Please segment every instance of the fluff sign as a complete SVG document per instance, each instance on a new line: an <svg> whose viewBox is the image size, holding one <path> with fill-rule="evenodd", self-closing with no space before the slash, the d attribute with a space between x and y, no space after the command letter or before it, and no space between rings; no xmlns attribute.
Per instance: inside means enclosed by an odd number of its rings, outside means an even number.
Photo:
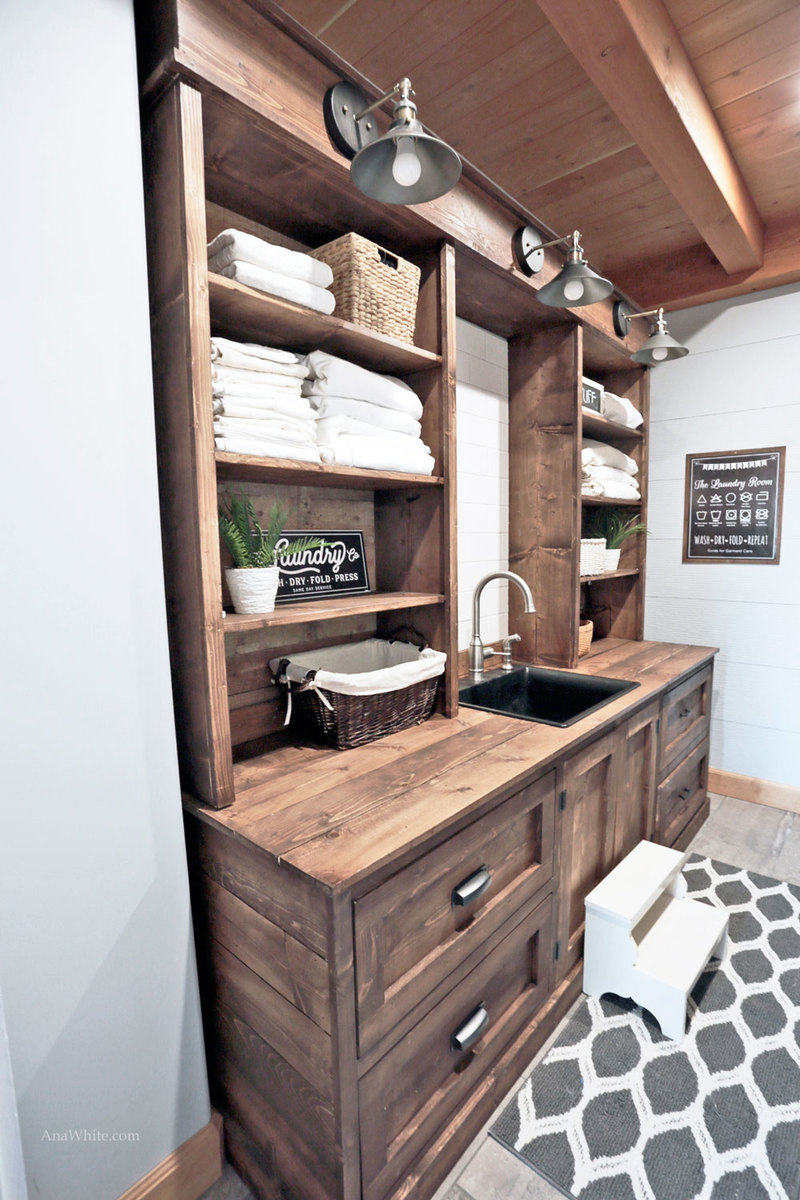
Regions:
<svg viewBox="0 0 800 1200"><path fill-rule="evenodd" d="M276 547L280 576L276 604L306 599L333 597L370 592L363 536L362 531L297 531L285 530ZM298 554L281 557L281 548L304 536L325 539L322 547Z"/></svg>

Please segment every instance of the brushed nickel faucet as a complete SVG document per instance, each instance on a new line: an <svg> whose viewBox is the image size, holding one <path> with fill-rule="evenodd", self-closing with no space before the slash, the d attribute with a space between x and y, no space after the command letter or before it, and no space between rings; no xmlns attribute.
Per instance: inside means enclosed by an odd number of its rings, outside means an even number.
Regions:
<svg viewBox="0 0 800 1200"><path fill-rule="evenodd" d="M525 603L524 612L535 613L535 608L531 591L524 579L516 573L508 571L490 572L481 579L474 590L472 604L472 634L469 649L469 674L474 679L480 678L483 674L485 658L498 653L492 647L484 647L480 635L480 600L483 588L494 579L506 579L516 584L522 593ZM508 653L507 661L510 666L510 647L507 647ZM518 640L517 635L511 635L509 640Z"/></svg>

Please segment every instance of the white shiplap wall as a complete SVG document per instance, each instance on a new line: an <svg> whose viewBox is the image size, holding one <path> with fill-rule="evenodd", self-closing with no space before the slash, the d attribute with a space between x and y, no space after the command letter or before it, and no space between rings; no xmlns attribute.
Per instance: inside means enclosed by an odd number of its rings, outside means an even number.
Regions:
<svg viewBox="0 0 800 1200"><path fill-rule="evenodd" d="M690 347L691 355L652 371L651 427L645 634L647 638L718 646L712 704L711 766L727 771L795 786L800 784L800 380L800 287L794 286L674 313L669 319L671 333ZM787 447L780 565L682 563L685 454L783 446Z"/></svg>
<svg viewBox="0 0 800 1200"><path fill-rule="evenodd" d="M474 586L489 571L508 569L509 498L508 487L508 356L506 340L459 318L457 322L457 390L458 584L458 642L460 650L468 647L471 634L471 603ZM508 632L508 612L507 583L494 581L485 588L481 601L481 633L485 644L494 644Z"/></svg>

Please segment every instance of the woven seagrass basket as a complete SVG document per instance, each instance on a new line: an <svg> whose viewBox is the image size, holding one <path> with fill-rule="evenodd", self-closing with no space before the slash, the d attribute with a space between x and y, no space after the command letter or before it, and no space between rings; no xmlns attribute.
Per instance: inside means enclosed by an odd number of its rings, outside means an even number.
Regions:
<svg viewBox="0 0 800 1200"><path fill-rule="evenodd" d="M578 655L580 657L585 655L589 651L592 641L594 627L592 620L581 620L579 624Z"/></svg>
<svg viewBox="0 0 800 1200"><path fill-rule="evenodd" d="M431 713L439 680L435 677L395 691L367 696L352 696L321 689L331 707L326 707L320 699L318 691L294 691L293 702L296 706L298 721L308 736L338 749L345 749L355 747L423 722Z"/></svg>
<svg viewBox="0 0 800 1200"><path fill-rule="evenodd" d="M420 268L357 234L351 232L310 252L312 257L329 264L333 272L332 290L336 300L335 316L350 322L408 343L413 343L420 278Z"/></svg>

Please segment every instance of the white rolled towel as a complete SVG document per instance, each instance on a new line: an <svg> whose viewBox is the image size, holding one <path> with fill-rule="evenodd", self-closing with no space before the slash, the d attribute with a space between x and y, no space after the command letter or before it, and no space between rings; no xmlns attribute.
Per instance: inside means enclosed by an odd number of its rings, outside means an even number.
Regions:
<svg viewBox="0 0 800 1200"><path fill-rule="evenodd" d="M643 417L628 398L608 392L604 392L601 398L600 413L608 419L631 429L635 429L643 423Z"/></svg>
<svg viewBox="0 0 800 1200"><path fill-rule="evenodd" d="M623 452L605 443L590 439L584 438L582 445L582 462L583 466L592 465L602 465L616 467L632 475L638 473L638 467L635 461Z"/></svg>
<svg viewBox="0 0 800 1200"><path fill-rule="evenodd" d="M256 389L267 387L289 391L298 395L302 393L302 377L261 370L257 371L213 363L211 369L212 381L238 383Z"/></svg>
<svg viewBox="0 0 800 1200"><path fill-rule="evenodd" d="M328 396L347 397L404 413L416 420L420 419L423 410L420 400L410 387L402 381L393 377L379 374L320 350L310 352L306 360L310 370L310 379L303 384L303 393L308 396Z"/></svg>
<svg viewBox="0 0 800 1200"><path fill-rule="evenodd" d="M333 280L333 272L328 264L317 260L306 254L276 245L255 235L229 227L217 235L207 247L210 270L219 273L225 268L237 261L252 264L283 275L313 284L320 288L329 288Z"/></svg>
<svg viewBox="0 0 800 1200"><path fill-rule="evenodd" d="M329 315L335 310L335 298L332 292L308 282L287 276L250 263L235 261L223 267L217 273L238 283Z"/></svg>
<svg viewBox="0 0 800 1200"><path fill-rule="evenodd" d="M377 470L405 472L415 474L432 475L435 463L433 457L425 453L422 448L412 454L396 445L393 440L342 434L331 445L319 446L319 452L323 463Z"/></svg>
<svg viewBox="0 0 800 1200"><path fill-rule="evenodd" d="M320 453L316 446L288 442L277 440L269 441L244 435L237 436L215 435L215 448L220 451L238 454L292 460L320 464Z"/></svg>
<svg viewBox="0 0 800 1200"><path fill-rule="evenodd" d="M217 365L300 378L305 378L308 372L307 368L294 353L256 344L240 343L218 337L211 337L211 362Z"/></svg>
<svg viewBox="0 0 800 1200"><path fill-rule="evenodd" d="M382 429L415 437L421 437L421 425L419 421L405 413L360 400L345 397L310 395L308 398L321 419L338 416L348 416L373 426L375 430Z"/></svg>
<svg viewBox="0 0 800 1200"><path fill-rule="evenodd" d="M351 417L342 415L319 419L317 423L317 438L319 445L332 444L338 436L345 434L391 441L400 450L404 450L412 454L421 450L424 454L430 454L430 448L423 443L421 438L378 427Z"/></svg>

